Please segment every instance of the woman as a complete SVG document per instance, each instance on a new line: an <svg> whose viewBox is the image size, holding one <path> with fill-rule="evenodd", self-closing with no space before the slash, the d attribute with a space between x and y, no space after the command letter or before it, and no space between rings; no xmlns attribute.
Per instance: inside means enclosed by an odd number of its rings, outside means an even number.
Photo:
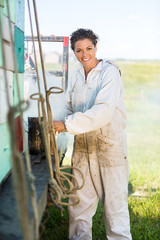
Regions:
<svg viewBox="0 0 160 240"><path fill-rule="evenodd" d="M92 218L96 212L98 201L100 199L104 208L104 219L108 240L131 240L128 205L128 170L127 149L125 129L126 125L126 115L123 100L123 85L120 74L119 68L106 60L98 60L96 57L98 37L91 30L85 29L79 29L71 34L71 47L74 52L76 57L80 63L80 65L71 77L66 95L68 113L64 121L54 121L54 125L55 131L64 131L65 129L70 133L75 135L74 146L72 158L72 164L83 172L85 179L85 186L76 193L81 199L80 203L76 206L69 206L69 236L70 240L80 239L87 240L92 239ZM76 177L80 181L78 174ZM72 172L75 175L78 173Z"/></svg>

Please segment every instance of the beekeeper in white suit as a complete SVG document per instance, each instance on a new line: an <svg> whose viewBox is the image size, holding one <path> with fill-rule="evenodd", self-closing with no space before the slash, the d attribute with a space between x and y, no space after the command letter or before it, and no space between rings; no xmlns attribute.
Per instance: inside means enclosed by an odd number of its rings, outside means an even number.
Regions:
<svg viewBox="0 0 160 240"><path fill-rule="evenodd" d="M78 205L69 207L69 240L88 240L92 239L92 218L96 212L98 201L100 199L104 208L104 219L106 230L106 235L109 240L128 240L132 239L130 231L130 224L128 208L128 171L127 148L125 129L126 125L126 114L123 99L123 85L120 74L119 68L110 62L103 59L98 60L96 56L98 37L92 30L86 29L79 29L71 34L71 47L80 63L80 65L73 74L66 94L68 113L64 121L54 121L54 125L55 131L64 131L65 129L70 133L75 135L72 163L75 167L80 169L84 175L85 181L84 187L75 193L80 197L80 202ZM73 172L77 179L81 181L77 172Z"/></svg>

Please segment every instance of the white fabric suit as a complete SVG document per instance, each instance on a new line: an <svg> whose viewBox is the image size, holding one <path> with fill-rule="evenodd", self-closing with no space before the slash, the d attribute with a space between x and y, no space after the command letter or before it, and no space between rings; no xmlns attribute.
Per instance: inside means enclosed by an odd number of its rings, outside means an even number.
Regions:
<svg viewBox="0 0 160 240"><path fill-rule="evenodd" d="M128 172L127 147L125 131L126 121L126 117L125 108L123 102L123 85L118 68L106 60L102 60L96 67L89 72L86 81L83 66L81 65L72 76L66 95L69 114L66 118L65 123L68 132L75 135L74 147L72 159L72 164L83 172L85 179L85 186L75 193L81 198L80 203L76 206L69 207L69 234L70 240L88 240L92 239L92 218L96 211L99 198L104 205L104 218L108 240L122 240L131 239L128 206ZM80 177L76 171L72 172L80 182ZM71 199L70 202L75 201Z"/></svg>

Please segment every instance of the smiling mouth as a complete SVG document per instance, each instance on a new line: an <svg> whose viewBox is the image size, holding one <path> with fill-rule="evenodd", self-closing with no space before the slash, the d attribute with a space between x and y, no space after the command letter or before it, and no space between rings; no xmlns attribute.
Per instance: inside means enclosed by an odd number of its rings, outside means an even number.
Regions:
<svg viewBox="0 0 160 240"><path fill-rule="evenodd" d="M81 59L85 62L89 61L89 58L85 59Z"/></svg>

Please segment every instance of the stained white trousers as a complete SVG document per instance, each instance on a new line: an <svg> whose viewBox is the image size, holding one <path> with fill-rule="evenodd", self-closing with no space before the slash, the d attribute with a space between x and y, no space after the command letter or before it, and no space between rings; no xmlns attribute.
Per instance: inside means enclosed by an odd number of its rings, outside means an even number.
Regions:
<svg viewBox="0 0 160 240"><path fill-rule="evenodd" d="M75 206L71 206L68 208L69 214L69 240L92 240L92 217L95 215L99 199L101 200L104 210L104 220L106 231L106 239L111 240L131 240L129 215L128 208L128 161L125 152L121 150L122 148L117 146L117 143L106 139L103 145L101 134L98 137L93 133L89 134L85 134L77 135L74 146L74 151L72 159L74 166L81 170L84 175L85 181L84 187L75 193L80 197L80 203ZM76 171L73 172L79 182L81 182L80 174ZM124 143L121 137L119 139L119 146L123 146L120 143ZM75 199L70 199L71 204Z"/></svg>

